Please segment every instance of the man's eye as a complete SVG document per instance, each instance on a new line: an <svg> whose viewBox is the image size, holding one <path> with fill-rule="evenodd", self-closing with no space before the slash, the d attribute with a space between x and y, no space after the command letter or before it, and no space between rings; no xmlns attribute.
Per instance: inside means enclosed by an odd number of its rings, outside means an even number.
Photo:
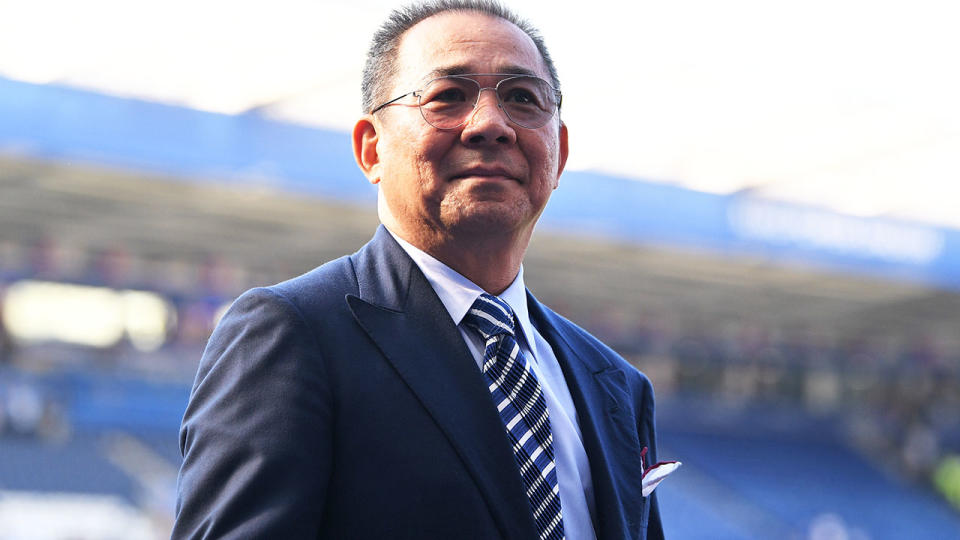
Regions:
<svg viewBox="0 0 960 540"><path fill-rule="evenodd" d="M451 88L443 89L434 95L431 101L448 102L461 102L466 101L466 95L462 88L451 87Z"/></svg>
<svg viewBox="0 0 960 540"><path fill-rule="evenodd" d="M539 105L539 102L533 92L522 88L514 88L509 90L503 100L504 102L522 104Z"/></svg>

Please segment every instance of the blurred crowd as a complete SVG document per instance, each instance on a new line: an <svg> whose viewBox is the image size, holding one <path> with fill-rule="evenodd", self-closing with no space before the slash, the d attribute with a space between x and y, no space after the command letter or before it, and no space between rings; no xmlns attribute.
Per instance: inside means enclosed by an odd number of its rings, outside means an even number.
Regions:
<svg viewBox="0 0 960 540"><path fill-rule="evenodd" d="M787 333L781 329L740 322L729 322L711 329L666 327L662 323L644 324L630 332L615 329L609 339L617 348L653 378L658 395L689 394L709 396L730 405L783 405L802 408L813 417L839 418L846 438L873 462L904 477L929 483L940 463L960 452L960 351L952 351L929 336L909 337L874 336L851 340Z"/></svg>

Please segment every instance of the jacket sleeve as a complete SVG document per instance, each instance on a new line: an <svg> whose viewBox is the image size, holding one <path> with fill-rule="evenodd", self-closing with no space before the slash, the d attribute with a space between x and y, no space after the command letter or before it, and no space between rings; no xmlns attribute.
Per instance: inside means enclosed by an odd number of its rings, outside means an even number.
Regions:
<svg viewBox="0 0 960 540"><path fill-rule="evenodd" d="M217 326L203 355L180 431L180 446L184 458L178 480L176 517L172 535L174 539L217 538L316 538L331 469L331 419L330 394L316 336L294 304L270 289L253 289L239 298Z"/></svg>

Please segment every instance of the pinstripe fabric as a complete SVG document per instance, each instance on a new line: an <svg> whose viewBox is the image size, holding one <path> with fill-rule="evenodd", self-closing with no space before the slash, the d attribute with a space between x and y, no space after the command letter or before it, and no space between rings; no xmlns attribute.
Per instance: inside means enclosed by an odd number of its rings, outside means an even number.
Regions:
<svg viewBox="0 0 960 540"><path fill-rule="evenodd" d="M548 413L539 381L530 370L514 336L514 314L509 305L495 295L483 294L474 302L463 322L480 333L486 344L482 370L489 390L503 422L517 461L541 540L556 540L564 538L561 506L554 457L553 440Z"/></svg>

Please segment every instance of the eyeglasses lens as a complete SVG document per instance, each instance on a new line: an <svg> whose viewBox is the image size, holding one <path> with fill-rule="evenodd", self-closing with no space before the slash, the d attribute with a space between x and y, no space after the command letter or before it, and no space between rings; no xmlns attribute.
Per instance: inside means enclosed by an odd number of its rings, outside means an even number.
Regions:
<svg viewBox="0 0 960 540"><path fill-rule="evenodd" d="M443 129L452 129L458 127L466 122L476 106L481 87L477 81L465 77L451 76L436 79L427 84L421 93L419 100L420 109L425 120L436 128ZM497 84L496 91L500 105L510 120L523 127L530 128L539 128L548 122L558 108L558 93L545 81L537 77L519 76L504 79Z"/></svg>

